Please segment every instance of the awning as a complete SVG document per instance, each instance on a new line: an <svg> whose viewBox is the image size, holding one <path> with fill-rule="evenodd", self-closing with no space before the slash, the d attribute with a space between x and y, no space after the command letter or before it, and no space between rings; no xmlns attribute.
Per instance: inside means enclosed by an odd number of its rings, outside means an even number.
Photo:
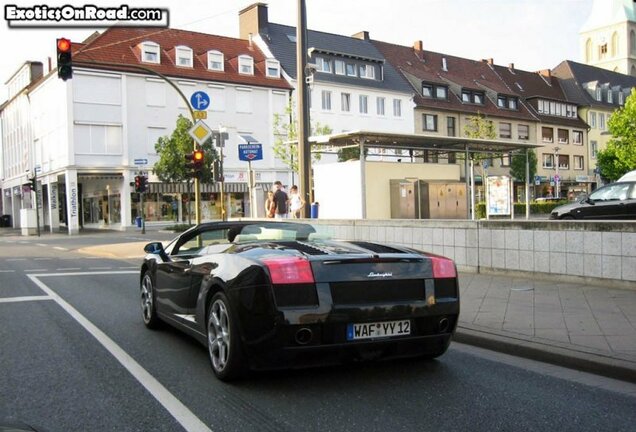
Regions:
<svg viewBox="0 0 636 432"><path fill-rule="evenodd" d="M186 183L149 183L147 186L147 193L162 193L166 194L171 193L186 193L188 192ZM229 193L248 193L248 184L235 182L236 183L224 183L224 192ZM213 184L200 184L200 191L203 193L220 193L220 183L215 183ZM257 183L257 187L259 186L266 191L271 187L271 183ZM194 184L191 187L191 193L194 193Z"/></svg>

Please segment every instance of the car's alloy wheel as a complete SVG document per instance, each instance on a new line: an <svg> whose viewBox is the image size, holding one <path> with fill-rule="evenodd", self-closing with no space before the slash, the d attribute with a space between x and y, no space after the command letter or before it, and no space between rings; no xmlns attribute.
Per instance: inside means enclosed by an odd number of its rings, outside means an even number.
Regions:
<svg viewBox="0 0 636 432"><path fill-rule="evenodd" d="M222 293L216 293L213 298L209 309L207 325L208 341L208 350L211 363L214 373L219 379L228 380L237 377L243 370L240 340L227 297Z"/></svg>
<svg viewBox="0 0 636 432"><path fill-rule="evenodd" d="M141 303L142 315L144 323L148 328L157 328L159 323L159 319L156 313L154 290L152 278L150 272L146 272L143 277L141 283Z"/></svg>

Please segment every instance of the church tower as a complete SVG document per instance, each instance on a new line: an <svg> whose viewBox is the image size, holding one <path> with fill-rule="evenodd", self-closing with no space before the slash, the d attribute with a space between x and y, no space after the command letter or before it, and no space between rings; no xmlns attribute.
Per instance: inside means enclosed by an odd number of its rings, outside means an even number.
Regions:
<svg viewBox="0 0 636 432"><path fill-rule="evenodd" d="M634 0L594 0L591 14L581 30L580 35L581 58L584 63L621 73L636 76L636 9Z"/></svg>

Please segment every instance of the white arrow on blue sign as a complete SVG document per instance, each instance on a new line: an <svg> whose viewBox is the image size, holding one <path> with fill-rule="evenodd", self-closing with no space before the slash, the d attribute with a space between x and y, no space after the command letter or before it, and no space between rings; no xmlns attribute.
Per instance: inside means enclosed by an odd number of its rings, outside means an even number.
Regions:
<svg viewBox="0 0 636 432"><path fill-rule="evenodd" d="M148 160L146 159L134 159L134 164L137 165L146 165L148 164Z"/></svg>
<svg viewBox="0 0 636 432"><path fill-rule="evenodd" d="M190 103L195 110L206 110L210 104L210 99L206 92L200 91L196 91L198 92L193 93L190 99Z"/></svg>

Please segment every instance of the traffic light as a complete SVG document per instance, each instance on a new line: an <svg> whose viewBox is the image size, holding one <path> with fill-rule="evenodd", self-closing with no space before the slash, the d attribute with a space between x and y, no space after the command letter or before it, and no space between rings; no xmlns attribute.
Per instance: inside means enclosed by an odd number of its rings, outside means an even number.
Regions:
<svg viewBox="0 0 636 432"><path fill-rule="evenodd" d="M37 179L35 176L29 179L29 183L28 185L31 191L36 191L37 189Z"/></svg>
<svg viewBox="0 0 636 432"><path fill-rule="evenodd" d="M201 173L203 169L204 161L204 152L201 150L195 150L190 154L186 154L185 158L188 163L186 164L186 168L190 170L190 175L194 177L198 177Z"/></svg>
<svg viewBox="0 0 636 432"><path fill-rule="evenodd" d="M137 193L141 192L141 176L137 175L134 179L134 184L135 192L137 192Z"/></svg>
<svg viewBox="0 0 636 432"><path fill-rule="evenodd" d="M139 191L140 192L142 193L146 191L146 187L147 180L146 176L142 175L143 176L139 176L140 180Z"/></svg>
<svg viewBox="0 0 636 432"><path fill-rule="evenodd" d="M58 73L58 77L65 81L72 78L72 62L71 41L66 38L57 38L57 57Z"/></svg>
<svg viewBox="0 0 636 432"><path fill-rule="evenodd" d="M213 180L216 182L222 181L222 177L220 160L218 159L217 159L213 161L212 168L212 172Z"/></svg>

